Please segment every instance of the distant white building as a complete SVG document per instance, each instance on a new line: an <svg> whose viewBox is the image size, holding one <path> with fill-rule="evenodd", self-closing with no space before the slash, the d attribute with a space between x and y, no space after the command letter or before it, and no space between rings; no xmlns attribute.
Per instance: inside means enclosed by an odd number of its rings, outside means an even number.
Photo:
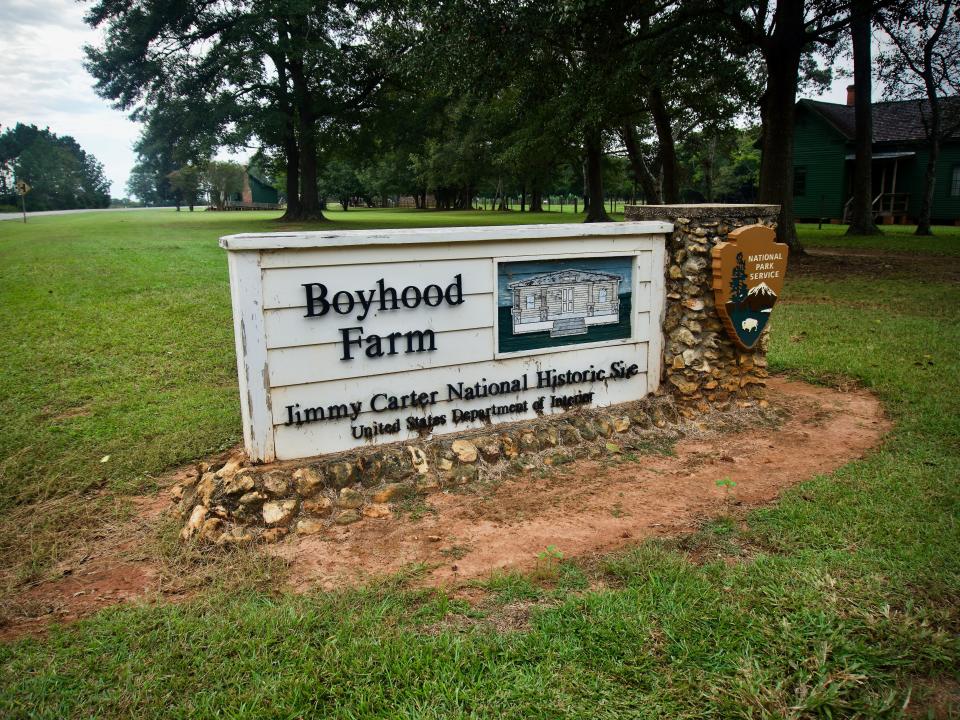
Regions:
<svg viewBox="0 0 960 720"><path fill-rule="evenodd" d="M551 337L558 337L585 334L592 325L615 324L619 322L619 291L621 276L608 273L569 269L534 276L508 284L512 297L512 322L514 335L549 330Z"/></svg>

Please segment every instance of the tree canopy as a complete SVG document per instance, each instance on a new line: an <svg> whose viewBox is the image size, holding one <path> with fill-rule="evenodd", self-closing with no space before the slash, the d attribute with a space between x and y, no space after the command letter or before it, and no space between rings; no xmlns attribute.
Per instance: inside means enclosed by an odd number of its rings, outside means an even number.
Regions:
<svg viewBox="0 0 960 720"><path fill-rule="evenodd" d="M31 210L49 210L108 207L110 203L110 184L104 175L101 163L92 155L83 150L73 137L58 136L47 128L42 130L36 126L19 124L0 133L0 204L19 205L19 200L15 192L14 181L24 180L31 186L28 201Z"/></svg>
<svg viewBox="0 0 960 720"><path fill-rule="evenodd" d="M155 195L171 194L170 172L213 155L215 148L255 151L259 163L286 185L287 219L322 219L323 201L382 203L390 196L412 196L417 207L470 208L478 196L521 199L521 207L539 211L545 195L574 193L582 197L588 221L605 220L604 200L612 188L653 202L678 202L689 197L755 197L782 206L780 234L795 243L792 218L792 144L794 104L802 81L822 82L850 22L852 0L780 0L773 2L578 0L490 0L347 2L343 0L266 0L260 3L120 3L98 0L88 12L87 22L106 31L103 46L87 48L87 63L101 94L146 123L134 183L145 191L152 175ZM743 145L743 130L759 115L759 157ZM890 2L863 0L872 12Z"/></svg>

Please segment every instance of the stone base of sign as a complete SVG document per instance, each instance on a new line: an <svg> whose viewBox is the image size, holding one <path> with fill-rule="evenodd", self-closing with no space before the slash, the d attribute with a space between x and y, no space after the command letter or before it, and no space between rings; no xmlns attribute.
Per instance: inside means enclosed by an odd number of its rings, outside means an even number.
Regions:
<svg viewBox="0 0 960 720"><path fill-rule="evenodd" d="M710 251L719 242L725 241L730 230L746 225L761 224L775 228L779 207L774 205L704 205L627 206L625 210L626 221L663 220L674 223L674 232L666 237L668 255L662 372L663 388L672 392L680 404L685 415L692 416L695 411L706 411L711 406L725 407L733 402L762 397L767 376L766 354L768 342L769 323L753 350L745 351L739 348L728 335L715 310Z"/></svg>
<svg viewBox="0 0 960 720"><path fill-rule="evenodd" d="M217 465L198 463L192 478L172 491L184 521L181 538L219 544L275 542L292 533L304 535L320 534L331 527L390 516L391 506L417 494L459 487L546 466L558 466L577 459L661 450L689 434L743 429L776 420L772 410L764 410L765 403L745 403L732 412L711 412L692 422L684 420L680 409L670 396L655 396L607 409L579 409L557 417L494 427L479 432L425 439L415 443L401 443L292 462L251 466L241 454Z"/></svg>

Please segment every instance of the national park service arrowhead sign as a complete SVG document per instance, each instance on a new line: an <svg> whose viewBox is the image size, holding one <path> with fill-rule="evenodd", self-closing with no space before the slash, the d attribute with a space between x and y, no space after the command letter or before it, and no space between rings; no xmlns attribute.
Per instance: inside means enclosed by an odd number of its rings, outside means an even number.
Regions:
<svg viewBox="0 0 960 720"><path fill-rule="evenodd" d="M782 291L789 249L787 245L775 242L775 230L762 225L749 225L737 229L729 233L727 242L720 242L712 250L713 284L717 311L732 338L744 349L749 350L755 346L770 317L772 310Z"/></svg>

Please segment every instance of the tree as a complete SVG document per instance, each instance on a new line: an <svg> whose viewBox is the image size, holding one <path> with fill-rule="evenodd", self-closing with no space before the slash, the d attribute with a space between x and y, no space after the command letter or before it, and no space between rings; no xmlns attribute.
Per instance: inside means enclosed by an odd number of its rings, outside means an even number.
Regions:
<svg viewBox="0 0 960 720"><path fill-rule="evenodd" d="M732 146L720 153L721 161L714 171L713 196L706 198L710 201L734 203L755 203L758 193L760 152L756 145L761 130L757 125L736 131Z"/></svg>
<svg viewBox="0 0 960 720"><path fill-rule="evenodd" d="M349 2L345 0L264 0L258 3L117 3L112 0L98 0L85 17L92 27L106 26L104 47L86 47L87 68L96 79L96 91L120 108L138 113L178 105L188 108L192 117L205 118L212 132L224 133L224 145L248 144L253 134L264 144L285 154L288 208L287 219L323 220L318 191L319 134L334 122L351 123L372 101L409 41L406 27L391 3Z"/></svg>
<svg viewBox="0 0 960 720"><path fill-rule="evenodd" d="M202 168L196 165L186 165L172 172L168 175L171 185L180 192L188 205L190 211L194 212L194 205L196 204L197 196L203 184L204 172Z"/></svg>
<svg viewBox="0 0 960 720"><path fill-rule="evenodd" d="M219 141L218 129L221 124L209 106L201 110L178 100L168 98L151 107L139 109L134 115L144 123L140 135L134 146L137 162L128 181L128 192L135 195L146 204L158 206L179 205L185 198L184 190L172 184L172 173L185 166L199 166L212 155Z"/></svg>
<svg viewBox="0 0 960 720"><path fill-rule="evenodd" d="M812 52L829 52L850 20L850 2L843 0L778 0L773 6L766 0L757 0L736 4L714 0L714 7L727 18L736 32L745 50L759 52L766 66L766 85L760 100L760 111L762 126L759 202L780 205L777 232L779 241L787 243L794 252L803 251L796 234L793 209L793 164L795 103L802 70L815 71Z"/></svg>
<svg viewBox="0 0 960 720"><path fill-rule="evenodd" d="M228 199L232 195L240 192L243 188L246 170L240 165L233 162L211 161L206 166L203 175L205 187L210 194L211 199L218 210L224 210Z"/></svg>
<svg viewBox="0 0 960 720"><path fill-rule="evenodd" d="M736 258L736 265L731 274L730 290L731 290L730 298L733 303L741 303L748 298L748 289L746 283L747 275L745 269L745 260L742 253L738 252Z"/></svg>
<svg viewBox="0 0 960 720"><path fill-rule="evenodd" d="M329 161L324 164L324 172L320 179L321 194L325 197L333 197L338 201L344 211L348 210L351 201L363 193L363 188L358 178L356 170L350 163L344 160L337 159Z"/></svg>
<svg viewBox="0 0 960 720"><path fill-rule="evenodd" d="M960 11L956 0L910 0L899 3L880 15L879 22L892 46L891 50L881 53L878 59L878 73L892 98L916 99L927 137L928 155L921 207L916 235L932 235L931 218L935 188L936 168L942 140L960 129L960 117L944 117L942 97L960 94Z"/></svg>
<svg viewBox="0 0 960 720"><path fill-rule="evenodd" d="M608 71L624 64L624 36L630 34L634 4L622 0L604 3L555 1L539 3L476 3L463 0L433 11L424 11L425 43L433 50L434 64L442 82L469 89L481 98L499 98L509 89L519 101L515 116L518 120L546 116L556 119L556 127L563 128L553 141L562 147L575 144L581 148L588 205L586 222L607 221L603 200L602 158L608 138L606 130L614 125L610 110L616 105L613 99L629 85L625 73ZM529 99L534 99L537 112L523 112ZM525 178L517 176L518 190L522 192Z"/></svg>
<svg viewBox="0 0 960 720"><path fill-rule="evenodd" d="M34 125L18 124L0 134L0 176L23 180L31 185L30 205L33 210L45 210L108 207L110 203L110 184L104 175L102 165L70 136L58 136L47 128L42 130ZM0 198L1 204L20 204L10 183L5 183L6 191Z"/></svg>
<svg viewBox="0 0 960 720"><path fill-rule="evenodd" d="M721 202L748 203L756 201L760 151L755 145L759 134L759 126L754 125L746 128L731 127L720 130L708 129L691 133L685 137L678 151L680 169L683 180L681 187L681 196L685 202Z"/></svg>
<svg viewBox="0 0 960 720"><path fill-rule="evenodd" d="M142 162L138 162L132 169L126 184L126 189L128 194L135 197L145 206L158 205L162 204L159 198L156 185L156 176L148 166Z"/></svg>
<svg viewBox="0 0 960 720"><path fill-rule="evenodd" d="M872 126L872 94L871 33L872 0L854 0L851 28L854 66L855 110L855 159L850 223L847 231L847 235L875 235L881 234L874 221L871 172L873 131Z"/></svg>

